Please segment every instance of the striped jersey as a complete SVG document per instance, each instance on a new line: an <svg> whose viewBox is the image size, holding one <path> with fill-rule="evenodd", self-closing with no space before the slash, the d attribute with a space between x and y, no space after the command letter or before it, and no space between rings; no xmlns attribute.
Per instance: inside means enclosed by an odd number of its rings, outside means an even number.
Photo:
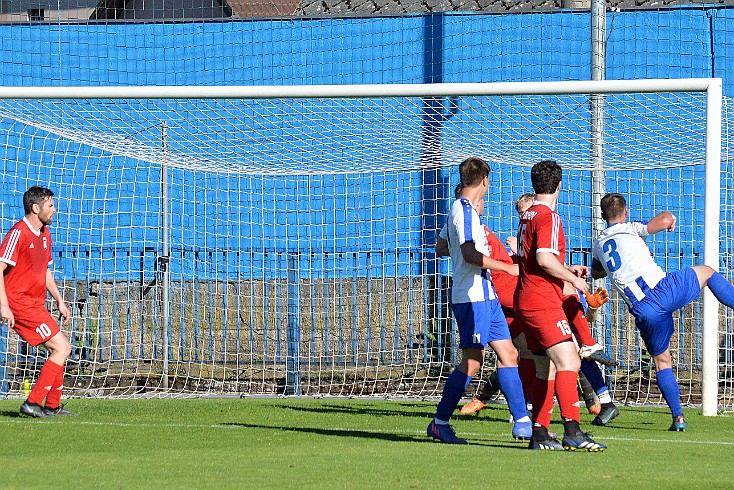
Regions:
<svg viewBox="0 0 734 490"><path fill-rule="evenodd" d="M645 298L650 289L654 288L666 274L659 265L655 263L643 238L649 235L646 223L638 222L614 223L600 233L593 246L593 258L600 262L609 277L613 287L620 292L627 303L631 307Z"/></svg>
<svg viewBox="0 0 734 490"><path fill-rule="evenodd" d="M496 299L496 295L493 288L489 271L465 262L461 249L461 245L469 242L474 243L475 249L484 255L489 256L488 244L484 229L478 214L468 199L464 198L459 198L452 204L445 229L445 235L440 236L448 241L453 271L453 280L451 290L451 303L462 303L477 302Z"/></svg>
<svg viewBox="0 0 734 490"><path fill-rule="evenodd" d="M560 217L547 203L535 201L532 206L521 215L517 238L518 242L518 257L519 273L518 284L515 295L515 307L524 310L538 310L550 305L560 305L562 301L563 280L554 277L549 274L537 263L537 252L549 252L555 255L561 264L565 264L565 237Z"/></svg>
<svg viewBox="0 0 734 490"><path fill-rule="evenodd" d="M6 292L11 310L26 307L33 307L44 306L46 299L46 278L48 267L52 262L51 245L51 237L48 228L44 226L41 230L35 230L24 217L10 229L0 245L0 261L9 265L4 272L4 279Z"/></svg>

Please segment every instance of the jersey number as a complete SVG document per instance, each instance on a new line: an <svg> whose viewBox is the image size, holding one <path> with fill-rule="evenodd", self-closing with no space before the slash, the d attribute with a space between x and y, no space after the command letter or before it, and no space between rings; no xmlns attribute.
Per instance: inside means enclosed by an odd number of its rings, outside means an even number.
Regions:
<svg viewBox="0 0 734 490"><path fill-rule="evenodd" d="M42 323L35 329L39 336L43 339L45 339L51 336L51 330L46 323Z"/></svg>
<svg viewBox="0 0 734 490"><path fill-rule="evenodd" d="M518 257L524 257L523 237L524 237L525 230L527 225L526 224L522 224L519 228L517 235L517 253Z"/></svg>
<svg viewBox="0 0 734 490"><path fill-rule="evenodd" d="M568 320L561 320L557 322L557 327L561 330L562 334L567 335L571 335L571 329L567 321Z"/></svg>
<svg viewBox="0 0 734 490"><path fill-rule="evenodd" d="M606 260L606 265L609 272L613 272L618 270L621 266L621 258L617 250L617 246L615 241L612 239L605 242L602 247L602 250L605 254L608 260Z"/></svg>

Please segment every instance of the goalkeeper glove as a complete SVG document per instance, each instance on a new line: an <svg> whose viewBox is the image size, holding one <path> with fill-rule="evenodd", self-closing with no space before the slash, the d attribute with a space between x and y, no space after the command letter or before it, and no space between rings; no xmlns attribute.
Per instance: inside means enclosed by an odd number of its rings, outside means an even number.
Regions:
<svg viewBox="0 0 734 490"><path fill-rule="evenodd" d="M590 308L596 309L604 304L609 301L609 298L607 290L600 286L596 290L593 294L586 295L586 301Z"/></svg>

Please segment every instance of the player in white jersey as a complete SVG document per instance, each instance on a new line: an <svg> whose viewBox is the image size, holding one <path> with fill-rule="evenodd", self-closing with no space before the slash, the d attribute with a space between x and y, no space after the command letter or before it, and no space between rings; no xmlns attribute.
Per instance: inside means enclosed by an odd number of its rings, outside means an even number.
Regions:
<svg viewBox="0 0 734 490"><path fill-rule="evenodd" d="M527 414L517 365L518 353L511 341L509 329L491 281L490 269L501 270L516 275L518 266L491 259L485 232L477 211L483 204L483 200L488 190L489 165L481 158L469 158L460 163L459 170L462 185L460 197L452 204L447 225L447 240L453 267L453 281L451 293L451 306L458 325L462 360L448 377L434 418L427 427L427 435L444 443L467 444L466 440L457 437L448 422L473 376L480 371L484 360L484 349L487 344L496 352L500 384L514 419L513 435L518 438L529 438L532 432L531 422Z"/></svg>
<svg viewBox="0 0 734 490"><path fill-rule="evenodd" d="M672 413L673 422L669 430L684 431L687 425L680 402L680 390L672 368L669 344L674 331L673 312L697 299L702 288L707 285L717 299L724 305L734 308L734 287L725 278L708 266L699 265L667 273L654 261L644 240L646 236L665 230L672 232L676 225L676 217L668 211L660 213L647 222L627 222L628 210L625 199L621 194L611 193L604 196L601 201L601 213L608 226L593 243L592 277L597 278L609 276L613 287L621 294L636 322L636 326L655 364L657 383Z"/></svg>

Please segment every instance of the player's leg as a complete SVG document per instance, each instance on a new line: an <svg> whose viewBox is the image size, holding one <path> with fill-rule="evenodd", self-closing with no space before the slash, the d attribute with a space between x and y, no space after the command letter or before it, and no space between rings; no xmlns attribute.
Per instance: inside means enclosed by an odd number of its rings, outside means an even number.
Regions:
<svg viewBox="0 0 734 490"><path fill-rule="evenodd" d="M552 450L563 450L563 446L553 437L549 433L548 429L550 425L554 399L555 377L555 367L544 352L534 353L534 362L536 370L536 378L533 384L531 396L533 431L529 445L529 449ZM533 346L533 341L529 341L529 345Z"/></svg>
<svg viewBox="0 0 734 490"><path fill-rule="evenodd" d="M479 390L469 403L465 404L461 409L460 412L465 415L477 413L486 406L490 399L498 393L500 389L497 371L495 370L490 375L488 379L482 383Z"/></svg>
<svg viewBox="0 0 734 490"><path fill-rule="evenodd" d="M71 345L67 337L61 331L58 334L44 344L50 353L49 360L61 365L62 369L58 373L46 397L44 409L44 414L52 416L71 416L76 415L61 406L61 398L63 389L64 373L63 367L71 352Z"/></svg>
<svg viewBox="0 0 734 490"><path fill-rule="evenodd" d="M676 431L685 431L687 423L684 417L680 399L680 389L675 375L672 370L672 362L669 347L664 352L653 356L656 370L656 381L663 396L671 411L673 422L669 430Z"/></svg>
<svg viewBox="0 0 734 490"><path fill-rule="evenodd" d="M581 346L579 350L579 356L583 359L589 359L607 365L618 365L617 361L606 354L602 346L596 342L591 333L590 326L584 314L584 309L577 294L575 293L563 297L563 309L573 333Z"/></svg>
<svg viewBox="0 0 734 490"><path fill-rule="evenodd" d="M579 372L578 381L578 386L579 396L584 402L589 413L597 416L601 409L601 405L596 393L584 374L583 375L583 370Z"/></svg>
<svg viewBox="0 0 734 490"><path fill-rule="evenodd" d="M518 369L520 378L522 383L525 401L529 411L531 408L531 399L532 387L536 376L535 369L534 356L528 347L526 337L522 325L522 321L515 317L511 322L508 318L508 326L512 337L512 341L518 352Z"/></svg>
<svg viewBox="0 0 734 490"><path fill-rule="evenodd" d="M454 444L467 444L466 440L458 438L449 424L450 418L457 406L472 378L480 369L483 362L484 352L482 348L464 348L462 360L448 377L444 386L441 399L438 404L434 418L428 426L427 431L429 436L442 442Z"/></svg>
<svg viewBox="0 0 734 490"><path fill-rule="evenodd" d="M700 289L707 285L719 302L731 308L734 308L734 286L723 276L710 267L702 265L692 267L698 278Z"/></svg>
<svg viewBox="0 0 734 490"><path fill-rule="evenodd" d="M614 403L608 388L604 380L602 372L598 365L594 361L582 360L580 374L583 375L596 395L600 404L599 410L591 425L603 426L619 415L619 410Z"/></svg>
<svg viewBox="0 0 734 490"><path fill-rule="evenodd" d="M457 437L448 422L472 378L481 368L484 358L484 344L476 342L477 340L486 339L489 326L487 319L491 313L488 302L478 302L474 303L456 303L451 305L459 330L459 346L462 350L462 360L449 376L445 384L434 418L427 427L427 434L431 437L442 442L454 444L467 444L466 440Z"/></svg>
<svg viewBox="0 0 734 490"><path fill-rule="evenodd" d="M513 418L514 424L512 434L517 439L529 439L532 434L532 424L528 415L521 381L517 365L518 353L511 340L507 338L490 342L490 345L497 355L497 372L500 388L507 401L509 409Z"/></svg>
<svg viewBox="0 0 734 490"><path fill-rule="evenodd" d="M580 361L575 343L569 339L554 345L545 350L556 367L555 394L558 401L564 426L564 437L562 443L563 448L569 450L603 451L607 446L596 442L580 430L580 414L578 405L579 401L576 383L580 366Z"/></svg>
<svg viewBox="0 0 734 490"><path fill-rule="evenodd" d="M34 347L45 344L53 339L61 333L58 325L45 308L14 312L15 320L14 330L27 342ZM38 378L32 388L26 401L21 405L20 410L22 415L39 418L48 416L43 411L42 404L49 391L64 368L64 363L70 352L70 348L65 357L58 353L49 351L51 355L47 358L42 367Z"/></svg>

